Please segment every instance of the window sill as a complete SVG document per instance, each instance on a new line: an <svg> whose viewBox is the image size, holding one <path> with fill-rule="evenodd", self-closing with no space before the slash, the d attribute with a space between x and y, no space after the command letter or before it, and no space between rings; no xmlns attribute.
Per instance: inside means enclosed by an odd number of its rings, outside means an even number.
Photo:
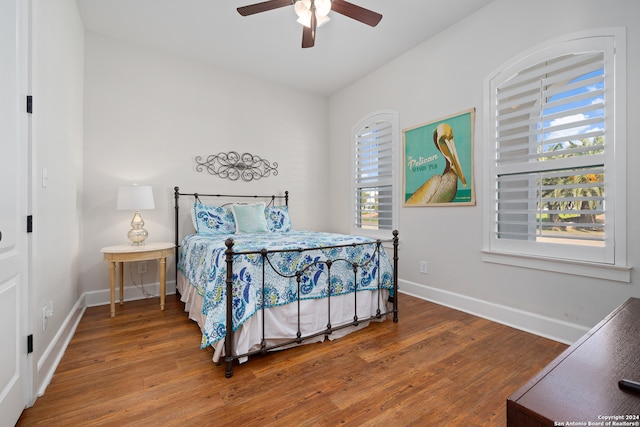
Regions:
<svg viewBox="0 0 640 427"><path fill-rule="evenodd" d="M629 283L631 282L631 271L632 267L623 267L605 264L588 263L575 261L528 256L509 253L490 251L485 251L482 251L482 260L486 262L508 265L554 272L615 281Z"/></svg>

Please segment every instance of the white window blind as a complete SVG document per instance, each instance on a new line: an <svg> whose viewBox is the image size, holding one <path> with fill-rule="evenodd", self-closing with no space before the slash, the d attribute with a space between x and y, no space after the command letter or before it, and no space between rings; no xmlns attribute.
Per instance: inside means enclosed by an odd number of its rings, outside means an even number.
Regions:
<svg viewBox="0 0 640 427"><path fill-rule="evenodd" d="M613 37L593 37L568 41L540 51L506 70L491 81L492 135L495 139L495 150L492 162L491 219L490 249L555 258L614 264L614 207L615 193L613 168L614 162L614 42Z"/></svg>
<svg viewBox="0 0 640 427"><path fill-rule="evenodd" d="M393 162L393 150L394 131L392 119L386 114L379 114L364 122L356 131L354 135L355 151L355 178L354 223L356 228L374 230L393 230L393 205L394 195Z"/></svg>

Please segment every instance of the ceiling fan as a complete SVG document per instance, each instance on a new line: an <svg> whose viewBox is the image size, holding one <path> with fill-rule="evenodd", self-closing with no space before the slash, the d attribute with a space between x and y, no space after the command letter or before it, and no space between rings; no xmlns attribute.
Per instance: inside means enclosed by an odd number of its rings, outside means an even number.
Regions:
<svg viewBox="0 0 640 427"><path fill-rule="evenodd" d="M331 10L348 17L368 25L374 27L381 21L382 15L343 0L268 0L263 2L237 8L237 11L243 16L251 15L287 6L294 5L295 11L299 18L297 21L303 25L303 29L302 48L309 48L314 46L315 42L316 29L331 19L327 15Z"/></svg>

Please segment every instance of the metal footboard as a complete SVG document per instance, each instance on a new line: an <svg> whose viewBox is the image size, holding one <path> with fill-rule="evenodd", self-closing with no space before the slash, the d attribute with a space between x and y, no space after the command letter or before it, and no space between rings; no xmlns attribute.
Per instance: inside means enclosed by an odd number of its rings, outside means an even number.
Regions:
<svg viewBox="0 0 640 427"><path fill-rule="evenodd" d="M398 323L398 282L397 278L398 258L398 231L393 231L393 239L369 242L299 249L249 251L237 252L233 250L234 240L230 238L225 241L226 249L225 253L226 269L226 321L225 354L224 361L226 366L225 375L229 379L233 374L233 364L235 360L258 354L264 354L269 351L294 344L299 344L306 340L323 335L327 336L338 330L354 326L392 314L394 323ZM297 331L296 336L272 345L268 345L265 335L265 308L261 310L262 321L261 344L259 349L236 355L234 347L233 308L233 260L236 255L259 255L262 259L262 306L265 307L265 269L270 268L281 277L290 278L295 278L297 285ZM302 279L309 270L319 264L324 264L327 268L327 287L328 291L327 304L327 324L324 330L314 333L303 335L301 328L301 297L300 286ZM269 258L270 254L289 252L303 252L375 244L375 251L373 256L361 264L343 258L316 260L304 265L293 274L283 274L272 264ZM353 295L354 301L354 312L353 321L336 326L331 324L331 269L334 264L339 262L349 263L353 271L354 289ZM378 264L377 285L378 296L377 301L378 305L375 315L363 317L357 317L357 300L359 292L371 292L370 290L358 291L357 282L357 271L375 259ZM388 310L386 302L382 302L380 295L382 290L380 268L380 252L384 250L383 243L393 243L393 292L390 296L392 308Z"/></svg>

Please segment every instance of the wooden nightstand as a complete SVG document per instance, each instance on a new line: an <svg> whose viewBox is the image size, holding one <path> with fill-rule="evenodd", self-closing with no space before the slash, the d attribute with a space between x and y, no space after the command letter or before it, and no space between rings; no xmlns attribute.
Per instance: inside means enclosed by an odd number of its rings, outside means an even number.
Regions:
<svg viewBox="0 0 640 427"><path fill-rule="evenodd" d="M134 246L130 244L117 245L105 247L100 250L104 255L104 260L109 262L110 278L110 313L111 317L115 317L115 287L116 263L118 263L120 288L120 305L123 304L124 285L123 276L123 263L157 259L159 262L160 284L160 308L164 311L166 288L166 258L174 253L175 244L171 243L161 242L159 243L149 243L139 246Z"/></svg>

